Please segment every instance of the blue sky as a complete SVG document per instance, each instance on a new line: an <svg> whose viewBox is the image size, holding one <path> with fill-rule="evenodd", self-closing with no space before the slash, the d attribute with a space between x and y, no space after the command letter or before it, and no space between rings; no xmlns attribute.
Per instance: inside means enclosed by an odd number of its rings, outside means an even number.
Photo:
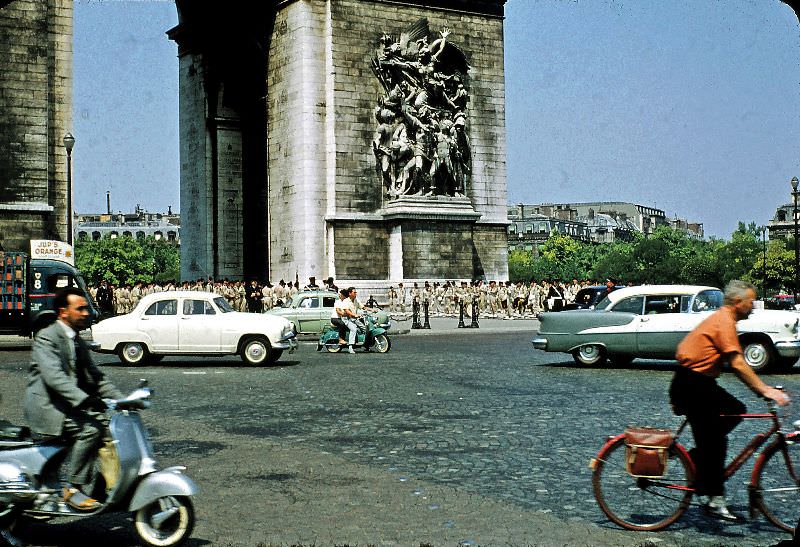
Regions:
<svg viewBox="0 0 800 547"><path fill-rule="evenodd" d="M656 2L649 0L508 0L505 21L508 176L508 196L511 203L615 200L641 203L705 224L706 234L728 237L739 220L767 223L779 203L788 202L791 176L800 176L800 31L794 11L777 0L707 0ZM178 111L176 46L163 33L178 22L173 1L75 1L74 77L74 168L76 208L82 212L105 210L105 191L112 191L112 209L130 211L137 204L153 212L179 206ZM454 23L453 41L458 41L458 24Z"/></svg>

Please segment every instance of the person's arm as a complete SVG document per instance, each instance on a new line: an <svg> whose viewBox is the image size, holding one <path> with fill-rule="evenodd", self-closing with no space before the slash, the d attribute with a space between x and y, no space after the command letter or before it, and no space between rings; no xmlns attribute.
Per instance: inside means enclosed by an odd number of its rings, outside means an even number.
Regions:
<svg viewBox="0 0 800 547"><path fill-rule="evenodd" d="M790 399L787 394L782 391L770 386L763 382L747 363L744 359L742 353L733 353L730 359L730 365L737 377L755 393L765 398L770 399L782 406L790 404Z"/></svg>

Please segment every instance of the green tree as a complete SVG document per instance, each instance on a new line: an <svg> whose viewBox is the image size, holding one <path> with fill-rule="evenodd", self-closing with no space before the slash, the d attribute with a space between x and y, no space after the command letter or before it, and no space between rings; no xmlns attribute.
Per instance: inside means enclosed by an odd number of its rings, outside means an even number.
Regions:
<svg viewBox="0 0 800 547"><path fill-rule="evenodd" d="M138 240L129 237L105 238L95 241L78 241L75 247L76 267L81 271L88 283L96 284L104 279L115 285L136 283L137 281L148 282L155 280L179 279L179 250L177 245L162 240L156 241L153 236Z"/></svg>

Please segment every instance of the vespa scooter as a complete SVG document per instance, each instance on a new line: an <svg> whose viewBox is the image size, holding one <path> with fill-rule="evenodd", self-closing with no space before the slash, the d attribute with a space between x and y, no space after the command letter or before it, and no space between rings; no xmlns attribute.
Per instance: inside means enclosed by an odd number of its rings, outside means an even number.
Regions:
<svg viewBox="0 0 800 547"><path fill-rule="evenodd" d="M371 333L372 343L370 349L380 353L388 352L391 347L391 342L386 334L389 327L388 322L384 325L377 325L375 317L368 314L355 320L358 330L354 347L364 347L367 332ZM333 353L341 351L341 347L339 344L339 333L338 328L330 324L327 329L321 334L318 343L317 351L321 351L323 348L327 351Z"/></svg>
<svg viewBox="0 0 800 547"><path fill-rule="evenodd" d="M75 511L62 500L59 469L69 446L57 440L38 441L31 438L26 428L8 426L0 430L0 528L6 541L12 542L15 522L26 517L44 520L55 517L89 518L109 512L129 512L133 514L135 530L141 543L146 546L170 547L182 544L190 537L194 523L194 511L191 499L198 491L194 482L183 473L184 467L174 467L158 470L151 445L138 411L149 407L152 391L144 380L135 391L121 400L105 400L108 407L108 439L98 454L99 472L91 495L103 504L92 512Z"/></svg>

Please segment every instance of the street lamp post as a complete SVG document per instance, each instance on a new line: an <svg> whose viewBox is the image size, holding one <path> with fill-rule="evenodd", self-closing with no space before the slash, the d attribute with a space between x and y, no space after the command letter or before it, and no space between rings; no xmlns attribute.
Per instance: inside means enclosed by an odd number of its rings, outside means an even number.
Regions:
<svg viewBox="0 0 800 547"><path fill-rule="evenodd" d="M766 242L766 234L768 229L766 225L761 227L762 237L763 250L762 259L762 298L767 298L766 285L766 253L767 249Z"/></svg>
<svg viewBox="0 0 800 547"><path fill-rule="evenodd" d="M66 197L66 239L68 244L73 245L73 219L72 202L73 194L71 160L71 153L75 143L75 139L71 133L67 132L63 138L63 142L67 156L67 171L66 176L67 180Z"/></svg>
<svg viewBox="0 0 800 547"><path fill-rule="evenodd" d="M800 246L798 242L798 179L796 176L791 179L791 183L793 200L794 239L795 251L795 278L794 295L795 303L798 303L798 292L800 292Z"/></svg>

